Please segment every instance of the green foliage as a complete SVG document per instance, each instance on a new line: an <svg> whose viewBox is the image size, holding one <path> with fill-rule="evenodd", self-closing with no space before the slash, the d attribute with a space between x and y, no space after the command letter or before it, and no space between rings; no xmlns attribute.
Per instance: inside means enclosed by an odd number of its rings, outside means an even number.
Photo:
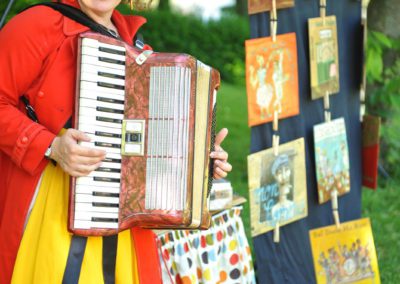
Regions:
<svg viewBox="0 0 400 284"><path fill-rule="evenodd" d="M6 22L12 18L15 15L27 7L34 4L39 3L44 1L38 0L22 0L24 1L18 0L14 0L14 2L8 15L6 19ZM7 1L0 1L0 16L2 16L4 11L5 11L7 6L9 2L9 0L5 0Z"/></svg>
<svg viewBox="0 0 400 284"><path fill-rule="evenodd" d="M192 55L203 62L219 70L222 78L226 81L231 82L243 83L245 78L244 53L244 42L249 36L249 25L247 19L234 15L225 15L218 21L213 20L206 22L194 15L184 15L169 11L161 10L142 12L140 14L147 18L148 22L140 31L143 35L146 42L152 46L155 51L164 52L172 52L187 53ZM125 7L121 7L122 12L126 13L128 12Z"/></svg>
<svg viewBox="0 0 400 284"><path fill-rule="evenodd" d="M400 60L399 51L400 53L400 40L394 40L379 32L370 31L368 41L367 60L366 65L367 77L370 88L368 89L367 104L369 112L382 117L382 148L381 157L382 163L391 175L395 177L400 177L400 169L398 166L400 162L400 132L397 130L400 129Z"/></svg>
<svg viewBox="0 0 400 284"><path fill-rule="evenodd" d="M397 252L400 247L400 200L398 197L398 181L392 181L379 188L376 192L369 190L363 190L362 201L363 217L369 217L371 220L371 225L373 230L375 245L377 252L381 279L382 283L400 283L400 274L395 272L398 271L398 264L400 261L400 254Z"/></svg>

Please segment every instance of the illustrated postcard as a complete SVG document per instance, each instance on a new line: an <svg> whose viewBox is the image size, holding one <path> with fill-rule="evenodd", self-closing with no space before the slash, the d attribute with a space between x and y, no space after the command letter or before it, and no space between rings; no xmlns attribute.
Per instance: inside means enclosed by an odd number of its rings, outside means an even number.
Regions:
<svg viewBox="0 0 400 284"><path fill-rule="evenodd" d="M363 116L362 131L362 139L363 143L362 154L362 184L366 187L372 189L377 189L378 183L378 169L380 146L380 134L381 118L376 116L368 115Z"/></svg>
<svg viewBox="0 0 400 284"><path fill-rule="evenodd" d="M317 99L325 96L326 93L331 94L339 93L339 67L338 46L337 35L336 16L330 16L323 18L313 18L308 20L309 32L310 59L311 91L312 99Z"/></svg>
<svg viewBox="0 0 400 284"><path fill-rule="evenodd" d="M274 229L277 222L282 226L300 219L306 217L308 212L307 205L307 198L304 145L304 139L302 138L279 146L279 155L275 157L273 149L268 149L252 154L248 156L249 191L250 205L251 233L253 237L264 233Z"/></svg>
<svg viewBox="0 0 400 284"><path fill-rule="evenodd" d="M343 223L338 229L335 225L312 230L309 232L316 277L317 284L331 284L360 283L380 284L380 279L379 270L370 221L368 218Z"/></svg>
<svg viewBox="0 0 400 284"><path fill-rule="evenodd" d="M319 203L323 203L331 199L332 192L336 191L337 195L342 195L350 191L350 172L349 157L345 122L343 118L337 119L314 126L314 145L315 153L316 175L317 178Z"/></svg>
<svg viewBox="0 0 400 284"><path fill-rule="evenodd" d="M296 36L294 32L288 34L278 35L275 42L269 37L247 40L245 44L246 50L246 80L248 103L249 126L253 126L273 121L273 113L277 111L280 119L285 118L299 114L298 74L297 61L297 53Z"/></svg>

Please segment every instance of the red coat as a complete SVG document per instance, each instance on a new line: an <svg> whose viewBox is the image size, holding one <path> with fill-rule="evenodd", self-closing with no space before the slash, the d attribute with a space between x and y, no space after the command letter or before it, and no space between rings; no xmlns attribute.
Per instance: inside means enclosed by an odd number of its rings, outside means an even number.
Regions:
<svg viewBox="0 0 400 284"><path fill-rule="evenodd" d="M29 9L13 18L0 32L0 283L9 283L10 281L19 245L22 237L25 218L39 178L48 161L44 157L44 152L72 114L76 80L77 35L89 29L47 7L39 6ZM138 256L140 278L149 277L148 283L155 283L160 274L153 264L158 263L153 233L135 228L133 235L136 241L140 239L147 244L136 245ZM138 29L147 21L140 16L123 16L115 10L112 19L123 40L130 43ZM20 100L20 95L25 95L36 111L40 124L34 123L26 116L23 105ZM68 4L79 7L75 0L64 0ZM145 267L148 262L153 267ZM141 252L141 247L147 251ZM145 259L140 254L145 253Z"/></svg>

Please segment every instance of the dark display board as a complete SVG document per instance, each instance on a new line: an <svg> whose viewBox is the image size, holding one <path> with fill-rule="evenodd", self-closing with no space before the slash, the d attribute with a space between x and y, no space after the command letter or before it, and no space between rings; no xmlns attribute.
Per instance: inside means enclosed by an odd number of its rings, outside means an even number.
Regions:
<svg viewBox="0 0 400 284"><path fill-rule="evenodd" d="M323 99L311 101L309 58L309 44L307 19L319 17L319 0L295 0L295 7L278 11L278 34L295 32L297 36L300 106L300 115L279 121L279 131L281 144L303 137L305 138L306 161L308 196L308 217L280 228L280 243L273 243L273 231L253 238L258 278L258 283L315 283L315 276L309 238L309 230L316 228L334 224L330 202L319 205L318 200L315 172L313 133L313 126L324 121L324 112ZM340 92L330 97L330 103L332 118L344 117L346 125L350 159L351 191L347 194L339 198L339 206L340 218L342 222L360 218L361 214L361 126L359 118L359 93L361 76L362 44L361 9L361 1L353 0L327 0L327 8L326 15L336 15L339 47L340 87ZM272 122L251 128L251 153L257 152L272 146ZM269 23L269 13L258 13L250 16L251 32L251 38L270 36Z"/></svg>

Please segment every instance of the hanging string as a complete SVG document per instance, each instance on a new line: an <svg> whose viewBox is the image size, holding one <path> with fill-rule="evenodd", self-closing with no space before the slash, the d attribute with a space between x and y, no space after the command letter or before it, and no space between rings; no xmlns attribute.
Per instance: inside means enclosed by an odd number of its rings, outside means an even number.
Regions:
<svg viewBox="0 0 400 284"><path fill-rule="evenodd" d="M275 158L277 158L279 154L279 142L280 138L278 134L278 127L279 113L276 109L274 112L273 123L273 132L274 130L273 139L273 150ZM274 230L274 242L277 243L280 241L280 232L279 234L280 229L280 225L279 220L277 220Z"/></svg>
<svg viewBox="0 0 400 284"><path fill-rule="evenodd" d="M320 0L320 16L323 20L323 25L325 25L326 9L327 5L326 4L326 0Z"/></svg>
<svg viewBox="0 0 400 284"><path fill-rule="evenodd" d="M270 26L272 41L274 42L276 41L277 27L277 15L276 0L271 0L272 2L272 8L270 14Z"/></svg>

